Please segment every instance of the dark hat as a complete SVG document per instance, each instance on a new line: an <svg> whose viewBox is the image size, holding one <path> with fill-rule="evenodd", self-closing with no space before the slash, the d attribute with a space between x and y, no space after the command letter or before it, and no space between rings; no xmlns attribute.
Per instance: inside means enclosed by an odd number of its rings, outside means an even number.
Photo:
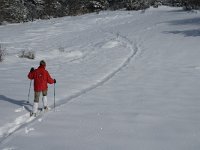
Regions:
<svg viewBox="0 0 200 150"><path fill-rule="evenodd" d="M46 62L43 60L40 61L40 66L46 66Z"/></svg>

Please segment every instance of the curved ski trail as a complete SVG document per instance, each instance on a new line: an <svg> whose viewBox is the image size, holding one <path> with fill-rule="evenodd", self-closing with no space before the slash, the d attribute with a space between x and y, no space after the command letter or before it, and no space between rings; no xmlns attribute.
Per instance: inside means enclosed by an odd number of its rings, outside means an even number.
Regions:
<svg viewBox="0 0 200 150"><path fill-rule="evenodd" d="M139 49L138 44L137 46L137 41L133 42L125 36L118 34L120 33L114 34L116 33L109 33L115 35L119 41L125 45L129 50L130 48L130 52L129 54L119 66L114 69L109 73L103 77L95 83L94 83L88 87L76 92L65 98L56 102L56 107L58 107L65 104L70 101L102 85L108 81L112 78L119 72L129 64L129 63L134 57L137 53ZM30 125L41 118L46 113L42 113L36 117L30 117L30 114L28 113L25 114L17 118L11 123L9 123L1 127L0 128L0 144L1 144L9 137L21 129ZM49 106L52 108L55 106L53 104ZM49 112L53 111L55 109L51 109Z"/></svg>

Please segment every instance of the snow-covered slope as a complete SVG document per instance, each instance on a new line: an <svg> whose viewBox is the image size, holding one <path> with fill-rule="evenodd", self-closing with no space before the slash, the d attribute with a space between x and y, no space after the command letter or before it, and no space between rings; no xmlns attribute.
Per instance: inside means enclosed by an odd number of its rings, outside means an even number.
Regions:
<svg viewBox="0 0 200 150"><path fill-rule="evenodd" d="M161 7L157 9L148 9L145 13L139 12L116 11L112 12L108 11L76 17L67 17L29 23L0 26L0 42L6 49L7 55L4 62L0 64L0 103L1 107L0 114L0 149L7 150L35 150L53 149L88 150L134 150L198 150L200 146L200 100L199 88L200 84L200 55L199 51L200 31L199 27L200 23L199 13L190 13L182 11L178 8ZM32 108L33 96L33 87L30 96L31 104L26 104L30 82L26 77L31 67L37 67L41 59L46 60L48 70L57 81L56 86L56 109L34 119L29 117L29 112ZM37 57L33 60L18 58L22 50L34 51ZM49 85L48 99L49 105L53 108L54 98L54 85Z"/></svg>

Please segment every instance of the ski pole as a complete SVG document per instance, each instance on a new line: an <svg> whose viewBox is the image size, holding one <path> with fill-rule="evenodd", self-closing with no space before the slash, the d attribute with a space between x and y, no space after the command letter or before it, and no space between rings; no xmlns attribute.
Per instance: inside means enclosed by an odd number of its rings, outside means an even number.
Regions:
<svg viewBox="0 0 200 150"><path fill-rule="evenodd" d="M54 84L54 113L55 111L55 82Z"/></svg>
<svg viewBox="0 0 200 150"><path fill-rule="evenodd" d="M32 83L32 80L30 80L30 84L29 88L28 97L27 103L30 103L29 99L30 95L30 91Z"/></svg>

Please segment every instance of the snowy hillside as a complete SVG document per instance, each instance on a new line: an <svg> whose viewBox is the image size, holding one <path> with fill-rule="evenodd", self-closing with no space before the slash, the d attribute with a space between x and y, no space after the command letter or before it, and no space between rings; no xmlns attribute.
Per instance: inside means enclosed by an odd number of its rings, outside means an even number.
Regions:
<svg viewBox="0 0 200 150"><path fill-rule="evenodd" d="M0 43L6 50L7 54L4 61L0 65L0 150L7 150L122 150L200 150L200 144L200 58L200 27L200 19L199 12L194 13L181 11L181 8L160 7L156 9L150 8L145 13L140 11L105 11L98 14L91 14L74 17L67 17L43 21L41 20L29 23L0 26ZM48 98L49 106L53 109L35 118L29 118L29 112L32 108L33 98L33 87L31 87L30 104L26 103L30 82L26 77L31 67L37 68L43 58L47 63L47 69L57 81L55 86L56 106L54 111L54 85L49 85ZM32 60L18 57L23 50L28 51L34 51L36 58Z"/></svg>

